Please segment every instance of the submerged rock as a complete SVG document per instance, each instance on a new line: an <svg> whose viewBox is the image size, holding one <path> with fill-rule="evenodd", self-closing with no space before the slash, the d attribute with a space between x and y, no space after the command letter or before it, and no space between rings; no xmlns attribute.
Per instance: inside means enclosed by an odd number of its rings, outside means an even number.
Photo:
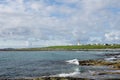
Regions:
<svg viewBox="0 0 120 80"><path fill-rule="evenodd" d="M100 72L102 73L98 73L98 75L102 75L111 74L120 74L120 72Z"/></svg>
<svg viewBox="0 0 120 80"><path fill-rule="evenodd" d="M32 80L97 80L95 79L82 78L79 78L67 77L46 77L42 78L37 78ZM100 80L120 80L120 79L116 78L117 79L113 78L111 79L97 79Z"/></svg>
<svg viewBox="0 0 120 80"><path fill-rule="evenodd" d="M102 60L82 60L84 61L79 61L79 64L82 66L107 66L111 67L115 69L120 69L120 60L115 61L113 62Z"/></svg>
<svg viewBox="0 0 120 80"><path fill-rule="evenodd" d="M120 53L116 53L112 54L105 54L105 56L119 56L120 54Z"/></svg>
<svg viewBox="0 0 120 80"><path fill-rule="evenodd" d="M37 78L33 80L94 80L92 79L82 78L78 78L66 77L45 77L41 78Z"/></svg>

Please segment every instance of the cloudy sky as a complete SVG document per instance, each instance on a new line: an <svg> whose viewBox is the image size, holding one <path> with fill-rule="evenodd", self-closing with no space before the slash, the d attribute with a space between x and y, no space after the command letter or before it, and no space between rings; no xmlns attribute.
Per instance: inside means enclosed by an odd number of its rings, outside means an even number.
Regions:
<svg viewBox="0 0 120 80"><path fill-rule="evenodd" d="M120 43L120 0L0 0L0 47L9 47L38 46L61 45L75 44L79 41L84 44L91 43Z"/></svg>

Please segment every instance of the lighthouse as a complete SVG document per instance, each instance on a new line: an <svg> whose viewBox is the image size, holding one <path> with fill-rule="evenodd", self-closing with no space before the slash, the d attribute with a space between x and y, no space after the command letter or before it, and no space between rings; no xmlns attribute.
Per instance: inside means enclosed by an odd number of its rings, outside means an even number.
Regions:
<svg viewBox="0 0 120 80"><path fill-rule="evenodd" d="M80 42L78 42L77 44L79 47L80 43Z"/></svg>

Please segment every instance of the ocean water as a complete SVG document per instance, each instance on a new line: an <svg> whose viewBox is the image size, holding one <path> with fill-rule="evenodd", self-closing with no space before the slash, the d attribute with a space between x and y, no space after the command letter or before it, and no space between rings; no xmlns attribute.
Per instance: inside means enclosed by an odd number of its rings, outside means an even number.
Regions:
<svg viewBox="0 0 120 80"><path fill-rule="evenodd" d="M77 65L77 61L80 60L97 59L103 59L107 57L103 56L105 54L114 53L112 52L106 51L108 52L102 51L0 51L0 78L22 78L33 77L50 76L64 76L81 77L88 77L93 78L93 76L91 76L91 73L93 73L97 70L98 71L104 70L108 70L108 68L104 67L95 67L81 66ZM109 77L115 77L118 75L113 76L109 75Z"/></svg>

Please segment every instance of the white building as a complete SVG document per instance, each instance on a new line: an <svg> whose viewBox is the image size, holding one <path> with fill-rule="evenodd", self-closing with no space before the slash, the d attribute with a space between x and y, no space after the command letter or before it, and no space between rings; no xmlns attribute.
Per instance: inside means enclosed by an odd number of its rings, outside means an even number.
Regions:
<svg viewBox="0 0 120 80"><path fill-rule="evenodd" d="M79 41L77 44L78 46L81 45Z"/></svg>

